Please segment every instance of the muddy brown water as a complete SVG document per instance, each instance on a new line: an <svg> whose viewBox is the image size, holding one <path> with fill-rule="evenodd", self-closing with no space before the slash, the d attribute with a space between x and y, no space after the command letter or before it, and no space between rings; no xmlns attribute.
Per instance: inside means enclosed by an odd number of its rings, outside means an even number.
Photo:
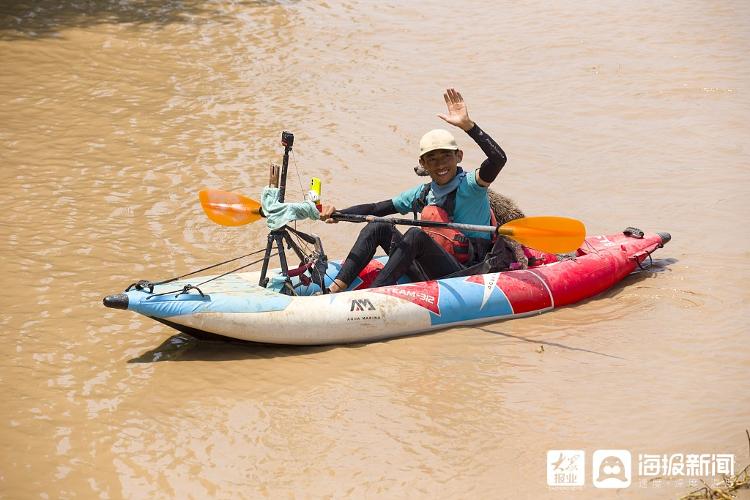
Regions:
<svg viewBox="0 0 750 500"><path fill-rule="evenodd" d="M585 449L588 469L594 449L625 449L637 453L732 453L739 467L750 462L744 430L750 426L750 354L748 350L748 211L750 79L750 10L746 2L447 2L188 1L7 2L0 6L0 169L1 324L0 496L8 498L256 498L260 497L449 498L597 498L616 493L593 488L589 469L583 488L559 491L546 485L547 450ZM270 162L280 161L279 133L291 129L297 136L289 179L290 199L299 199L311 176L322 177L324 199L339 206L384 199L421 181L413 175L419 135L441 125L442 88L459 87L474 119L504 147L510 159L494 187L515 199L527 214L568 215L585 221L590 234L612 233L630 225L673 234L673 241L656 255L655 266L594 299L540 316L363 345L308 348L264 347L222 341L178 346L170 329L129 312L103 309L100 299L139 278L163 279L264 245L263 223L232 230L209 223L197 205L197 191L206 185L259 196ZM633 484L618 496L674 498L690 490L687 484L641 481L634 463ZM324 238L329 255L343 256L360 226L304 223ZM458 133L469 168L482 160L479 149Z"/></svg>

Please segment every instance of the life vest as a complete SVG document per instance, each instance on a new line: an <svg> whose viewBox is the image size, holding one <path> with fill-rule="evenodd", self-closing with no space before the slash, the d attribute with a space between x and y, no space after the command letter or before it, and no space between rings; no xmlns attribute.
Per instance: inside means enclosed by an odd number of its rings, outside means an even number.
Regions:
<svg viewBox="0 0 750 500"><path fill-rule="evenodd" d="M487 240L483 238L470 238L457 229L449 228L440 228L425 227L421 229L460 263L465 264L481 259L490 247ZM417 219L417 214L421 212L421 219L426 221L447 222L453 222L453 216L457 189L448 194L442 206L427 204L426 200L431 187L431 183L425 183L419 196L413 201L412 208L415 220ZM491 224L496 227L497 223L494 212L490 209ZM491 243L495 241L497 234L493 233Z"/></svg>

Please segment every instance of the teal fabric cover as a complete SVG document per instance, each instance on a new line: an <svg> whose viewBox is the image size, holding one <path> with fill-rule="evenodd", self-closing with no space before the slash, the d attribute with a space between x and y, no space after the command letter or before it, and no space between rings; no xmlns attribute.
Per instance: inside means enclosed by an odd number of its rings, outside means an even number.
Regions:
<svg viewBox="0 0 750 500"><path fill-rule="evenodd" d="M278 200L279 188L271 187L266 186L263 190L261 200L262 209L267 218L266 223L270 230L275 230L284 226L287 222L306 219L319 220L320 214L312 201L307 201L300 203L280 203Z"/></svg>

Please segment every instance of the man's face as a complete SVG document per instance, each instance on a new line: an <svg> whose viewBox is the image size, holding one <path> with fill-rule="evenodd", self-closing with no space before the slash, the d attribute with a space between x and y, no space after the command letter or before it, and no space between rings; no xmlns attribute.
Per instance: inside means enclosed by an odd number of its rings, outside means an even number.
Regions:
<svg viewBox="0 0 750 500"><path fill-rule="evenodd" d="M452 180L456 173L458 164L462 159L463 154L461 150L434 150L424 154L419 161L421 166L424 167L434 181L439 185L443 185Z"/></svg>

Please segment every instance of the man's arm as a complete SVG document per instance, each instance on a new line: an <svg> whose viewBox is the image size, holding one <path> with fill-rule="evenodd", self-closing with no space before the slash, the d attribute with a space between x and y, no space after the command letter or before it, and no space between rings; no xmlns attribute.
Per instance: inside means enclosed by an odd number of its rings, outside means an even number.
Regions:
<svg viewBox="0 0 750 500"><path fill-rule="evenodd" d="M465 132L475 141L485 154L487 158L476 171L476 181L480 186L487 187L493 182L507 161L505 153L499 145L475 123L473 127Z"/></svg>
<svg viewBox="0 0 750 500"><path fill-rule="evenodd" d="M353 215L374 215L380 217L395 214L397 211L392 200L389 199L375 203L370 203L352 206L338 211L333 205L323 205L321 212L321 220L331 223L338 222L330 217L332 214L337 211L341 213Z"/></svg>
<svg viewBox="0 0 750 500"><path fill-rule="evenodd" d="M443 94L448 110L448 114L439 114L438 117L451 124L464 130L479 146L488 157L476 172L476 181L480 186L487 187L494 181L507 160L505 153L495 141L478 127L469 117L467 107L461 94L451 87Z"/></svg>
<svg viewBox="0 0 750 500"><path fill-rule="evenodd" d="M353 215L374 215L380 217L395 214L397 211L391 199L375 203L371 203L352 206L338 211L342 213Z"/></svg>

